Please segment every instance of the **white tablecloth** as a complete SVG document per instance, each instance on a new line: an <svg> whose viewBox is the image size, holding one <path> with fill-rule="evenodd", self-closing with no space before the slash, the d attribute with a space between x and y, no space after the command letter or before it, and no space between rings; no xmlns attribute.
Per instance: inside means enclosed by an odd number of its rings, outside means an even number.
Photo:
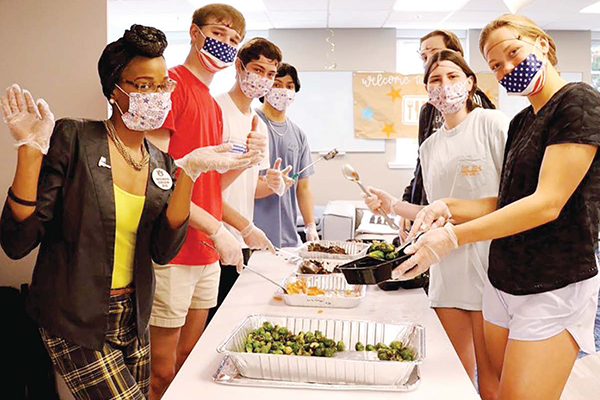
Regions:
<svg viewBox="0 0 600 400"><path fill-rule="evenodd" d="M386 292L369 285L366 296L358 307L349 309L290 307L272 297L277 287L248 271L244 271L179 372L162 400L182 400L187 399L220 400L232 399L247 400L274 398L289 400L305 400L309 398L334 400L363 399L381 399L400 398L404 400L423 399L466 400L479 398L433 310L429 308L425 293L420 289ZM306 316L320 318L334 318L372 320L382 322L392 322L410 321L422 324L426 330L426 359L421 368L421 384L415 391L402 393L367 391L336 391L324 390L235 387L214 383L212 377L223 357L214 350L221 342L244 318L251 314ZM264 252L257 252L251 257L250 266L279 282L291 273L294 266L280 257Z"/></svg>

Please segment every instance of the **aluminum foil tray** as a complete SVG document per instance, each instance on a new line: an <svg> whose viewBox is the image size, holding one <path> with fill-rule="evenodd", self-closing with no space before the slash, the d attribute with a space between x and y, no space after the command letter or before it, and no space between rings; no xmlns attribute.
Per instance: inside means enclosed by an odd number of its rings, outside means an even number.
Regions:
<svg viewBox="0 0 600 400"><path fill-rule="evenodd" d="M388 324L369 321L351 320L320 319L297 317L251 315L244 319L218 347L217 352L230 357L243 377L255 379L307 383L316 383L338 385L370 385L397 386L406 385L414 371L425 359L425 329L419 324ZM261 326L266 321L286 327L294 333L320 330L327 337L338 341L342 340L350 350L336 353L332 358L250 353L243 352L245 338L248 332ZM354 345L359 341L365 344L388 343L397 339L415 351L416 360L411 362L379 361L375 352L354 351Z"/></svg>
<svg viewBox="0 0 600 400"><path fill-rule="evenodd" d="M315 261L320 261L325 263L325 268L330 271L331 271L336 267L344 264L348 262L344 260L316 260L312 259ZM303 262L308 261L312 261L310 260L299 259L301 260L296 261L294 271L293 273L299 276L308 277L318 275L327 275L325 274L309 274L301 272L300 268ZM337 273L326 274L328 275L335 274L342 274L342 272Z"/></svg>
<svg viewBox="0 0 600 400"><path fill-rule="evenodd" d="M320 240L320 241L307 242L299 247L298 253L301 258L308 260L343 260L350 261L362 257L366 254L370 244L366 243L353 242ZM308 251L308 245L317 243L323 246L338 246L345 250L347 254L333 254L321 252L312 252Z"/></svg>
<svg viewBox="0 0 600 400"><path fill-rule="evenodd" d="M420 383L420 373L418 365L415 367L409 378L404 384L398 385L369 385L347 384L328 384L304 382L281 381L247 378L241 375L235 364L229 356L226 356L213 376L213 381L220 384L236 386L244 386L270 388L310 389L327 390L355 390L378 391L404 392L416 390Z"/></svg>
<svg viewBox="0 0 600 400"><path fill-rule="evenodd" d="M307 286L315 286L325 291L325 295L289 294L285 294L281 288L276 291L276 295L282 298L286 304L293 306L316 307L347 308L351 308L356 307L365 296L366 292L366 285L349 285L342 274L332 274L330 275L315 275L291 276L282 281L282 286L286 287L286 284L294 282L301 279L305 280Z"/></svg>

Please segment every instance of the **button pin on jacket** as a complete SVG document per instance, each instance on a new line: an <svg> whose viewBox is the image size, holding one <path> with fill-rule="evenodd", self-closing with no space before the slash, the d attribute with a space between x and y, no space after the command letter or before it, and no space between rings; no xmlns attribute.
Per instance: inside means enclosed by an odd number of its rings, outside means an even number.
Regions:
<svg viewBox="0 0 600 400"><path fill-rule="evenodd" d="M98 165L100 167L104 167L110 169L111 169L111 166L106 163L107 160L106 159L104 156L101 156L99 160Z"/></svg>

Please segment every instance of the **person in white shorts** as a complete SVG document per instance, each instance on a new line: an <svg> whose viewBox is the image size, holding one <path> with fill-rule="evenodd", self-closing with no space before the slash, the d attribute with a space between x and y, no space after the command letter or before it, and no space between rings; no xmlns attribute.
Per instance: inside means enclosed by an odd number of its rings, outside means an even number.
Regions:
<svg viewBox="0 0 600 400"><path fill-rule="evenodd" d="M472 99L478 83L476 76L459 53L451 50L442 50L429 57L424 77L429 95L429 102L444 116L444 124L432 135L424 141L419 150L425 193L430 202L447 197L466 199L477 199L482 197L497 196L509 121L508 117L500 111L480 108ZM487 280L489 241L470 244L456 250L431 268L428 296L430 301L471 379L475 381L475 363L477 367L477 373L480 395L484 400L497 398L498 380L493 371L486 351L483 333L482 300L484 284ZM381 205L385 211L413 220L419 207L399 200L383 191L371 188L373 195L366 199L366 203L374 212Z"/></svg>
<svg viewBox="0 0 600 400"><path fill-rule="evenodd" d="M447 198L433 202L418 214L409 238L420 230L430 229L405 251L413 256L395 270L405 280L422 272L461 246L492 239L489 256L489 283L484 287L483 308L485 341L493 367L500 380L499 400L552 400L559 399L580 350L590 353L595 352L593 332L600 282L595 254L600 217L600 161L596 150L600 144L600 93L586 83L568 83L561 78L555 66L557 62L556 46L550 36L525 16L506 14L489 23L481 32L480 49L495 77L510 94L526 96L531 104L514 117L510 124L498 196L474 200Z"/></svg>

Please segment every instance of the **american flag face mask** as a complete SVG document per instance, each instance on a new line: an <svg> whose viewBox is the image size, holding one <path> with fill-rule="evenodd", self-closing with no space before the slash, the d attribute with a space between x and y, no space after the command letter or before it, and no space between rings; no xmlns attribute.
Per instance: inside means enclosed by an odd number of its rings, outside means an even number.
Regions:
<svg viewBox="0 0 600 400"><path fill-rule="evenodd" d="M202 47L199 51L195 43L194 45L199 56L200 61L205 68L210 72L215 73L224 69L233 64L238 49L230 45L207 36L200 30L205 39Z"/></svg>
<svg viewBox="0 0 600 400"><path fill-rule="evenodd" d="M533 51L529 56L520 63L508 74L503 77L499 82L507 91L508 95L514 95L527 96L535 94L541 91L545 83L546 75L546 58L539 60ZM534 48L537 46L538 40L535 41Z"/></svg>

